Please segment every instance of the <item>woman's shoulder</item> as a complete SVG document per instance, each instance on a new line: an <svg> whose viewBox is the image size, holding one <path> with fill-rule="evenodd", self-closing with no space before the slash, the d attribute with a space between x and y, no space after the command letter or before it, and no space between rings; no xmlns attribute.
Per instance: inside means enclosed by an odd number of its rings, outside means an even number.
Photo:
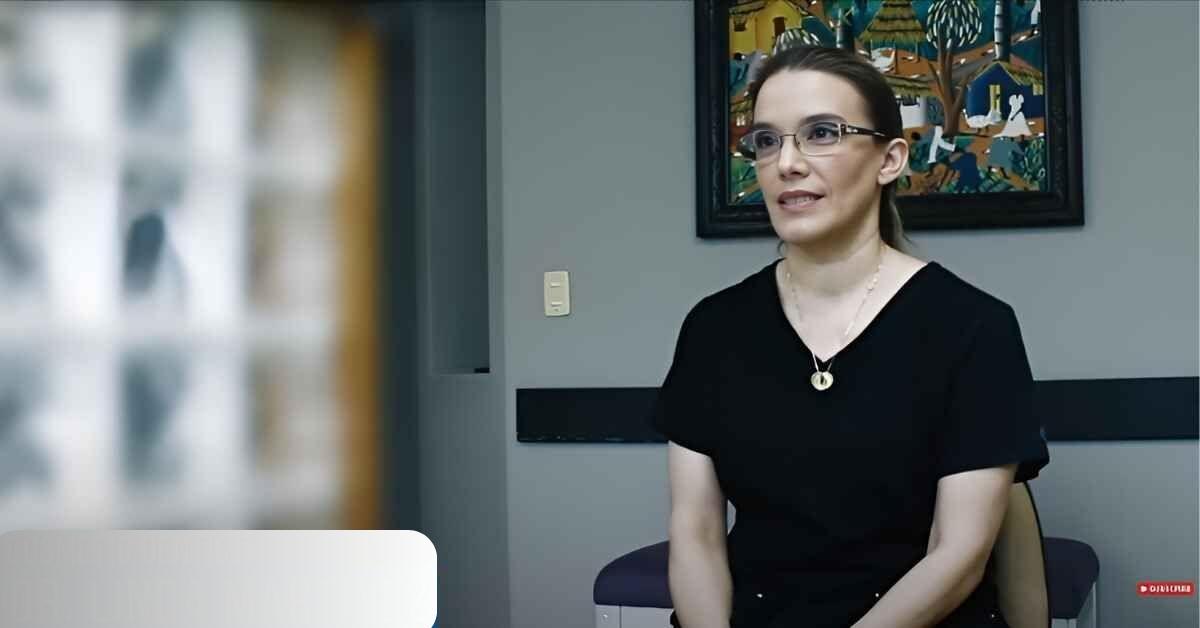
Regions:
<svg viewBox="0 0 1200 628"><path fill-rule="evenodd" d="M769 289L773 289L773 272L778 259L732 284L719 289L701 298L691 309L687 318L696 324L715 325L723 327L744 319L747 314L747 309L761 306Z"/></svg>
<svg viewBox="0 0 1200 628"><path fill-rule="evenodd" d="M937 262L930 262L923 272L929 273L925 297L926 317L945 332L961 337L971 335L981 327L990 328L1010 326L1016 319L1015 309L1002 299Z"/></svg>
<svg viewBox="0 0 1200 628"><path fill-rule="evenodd" d="M964 314L968 313L979 314L1004 312L1012 309L1008 303L936 261L931 261L927 270L933 277L932 288L939 299L940 305L956 314Z"/></svg>

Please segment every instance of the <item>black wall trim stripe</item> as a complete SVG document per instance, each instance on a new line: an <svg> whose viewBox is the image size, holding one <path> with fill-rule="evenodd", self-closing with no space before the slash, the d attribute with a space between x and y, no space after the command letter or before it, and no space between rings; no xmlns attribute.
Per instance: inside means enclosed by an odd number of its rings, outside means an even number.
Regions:
<svg viewBox="0 0 1200 628"><path fill-rule="evenodd" d="M1068 380L1044 380L1035 383L1035 410L1044 424L1048 441L1196 440L1200 421L1200 378L1194 377ZM650 427L648 421L658 390L655 386L626 388L521 388L516 391L517 440L530 443L662 443L665 439Z"/></svg>
<svg viewBox="0 0 1200 628"><path fill-rule="evenodd" d="M1038 381L1035 385L1035 409L1046 429L1047 441L1176 440L1198 438L1200 378L1194 377L1163 378L1071 380Z"/></svg>
<svg viewBox="0 0 1200 628"><path fill-rule="evenodd" d="M657 387L637 388L548 388L516 389L517 439L521 442L597 442L662 443L666 440L649 425L649 419L658 391Z"/></svg>

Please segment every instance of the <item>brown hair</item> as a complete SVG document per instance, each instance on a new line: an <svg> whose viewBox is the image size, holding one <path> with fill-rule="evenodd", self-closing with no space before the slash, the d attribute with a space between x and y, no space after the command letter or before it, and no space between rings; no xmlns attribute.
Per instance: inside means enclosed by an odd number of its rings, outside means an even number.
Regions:
<svg viewBox="0 0 1200 628"><path fill-rule="evenodd" d="M892 138L901 138L903 134L902 120L894 92L879 71L855 52L842 49L807 45L797 45L780 51L769 57L756 68L747 91L753 108L763 84L768 78L784 70L821 72L841 78L851 84L865 102L872 126ZM904 250L906 238L895 201L896 180L882 186L879 217L880 234L885 243L899 250Z"/></svg>

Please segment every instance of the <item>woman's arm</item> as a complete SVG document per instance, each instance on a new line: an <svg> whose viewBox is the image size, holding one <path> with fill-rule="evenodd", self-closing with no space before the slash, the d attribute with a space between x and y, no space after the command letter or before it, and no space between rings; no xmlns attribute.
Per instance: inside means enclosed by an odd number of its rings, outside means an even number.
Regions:
<svg viewBox="0 0 1200 628"><path fill-rule="evenodd" d="M671 497L669 563L669 585L678 620L683 628L728 628L732 604L732 582L726 554L726 499L720 488L711 458L671 442L668 446L668 454Z"/></svg>
<svg viewBox="0 0 1200 628"><path fill-rule="evenodd" d="M1011 465L963 472L943 477L938 483L934 518L927 555L890 589L852 628L926 628L935 625L965 601L982 580L988 559L1003 520L1017 465Z"/></svg>

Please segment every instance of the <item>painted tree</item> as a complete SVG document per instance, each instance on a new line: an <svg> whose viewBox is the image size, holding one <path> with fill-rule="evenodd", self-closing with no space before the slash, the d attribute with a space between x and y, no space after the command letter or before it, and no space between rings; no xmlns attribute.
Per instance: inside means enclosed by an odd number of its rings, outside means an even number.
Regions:
<svg viewBox="0 0 1200 628"><path fill-rule="evenodd" d="M934 75L933 91L942 102L945 112L945 123L943 136L949 139L958 134L969 77L963 77L959 85L953 78L954 55L959 51L974 45L982 30L982 18L975 0L934 0L931 4L927 16L925 29L927 38L937 49L936 67L931 68Z"/></svg>
<svg viewBox="0 0 1200 628"><path fill-rule="evenodd" d="M1008 0L995 0L994 15L994 36L995 56L996 60L1005 62L1009 61L1011 48L1010 35L1011 26L1008 8Z"/></svg>
<svg viewBox="0 0 1200 628"><path fill-rule="evenodd" d="M835 35L835 47L851 51L855 51L854 30L853 24L854 16L854 0L836 0L827 3L828 6L823 5L822 13L828 17L828 25Z"/></svg>
<svg viewBox="0 0 1200 628"><path fill-rule="evenodd" d="M853 51L854 47L852 12L849 10L839 8L835 20L836 48Z"/></svg>
<svg viewBox="0 0 1200 628"><path fill-rule="evenodd" d="M782 51L800 45L819 46L823 45L820 39L817 35L807 31L802 26L788 29L778 36L772 51L772 55L778 54Z"/></svg>

